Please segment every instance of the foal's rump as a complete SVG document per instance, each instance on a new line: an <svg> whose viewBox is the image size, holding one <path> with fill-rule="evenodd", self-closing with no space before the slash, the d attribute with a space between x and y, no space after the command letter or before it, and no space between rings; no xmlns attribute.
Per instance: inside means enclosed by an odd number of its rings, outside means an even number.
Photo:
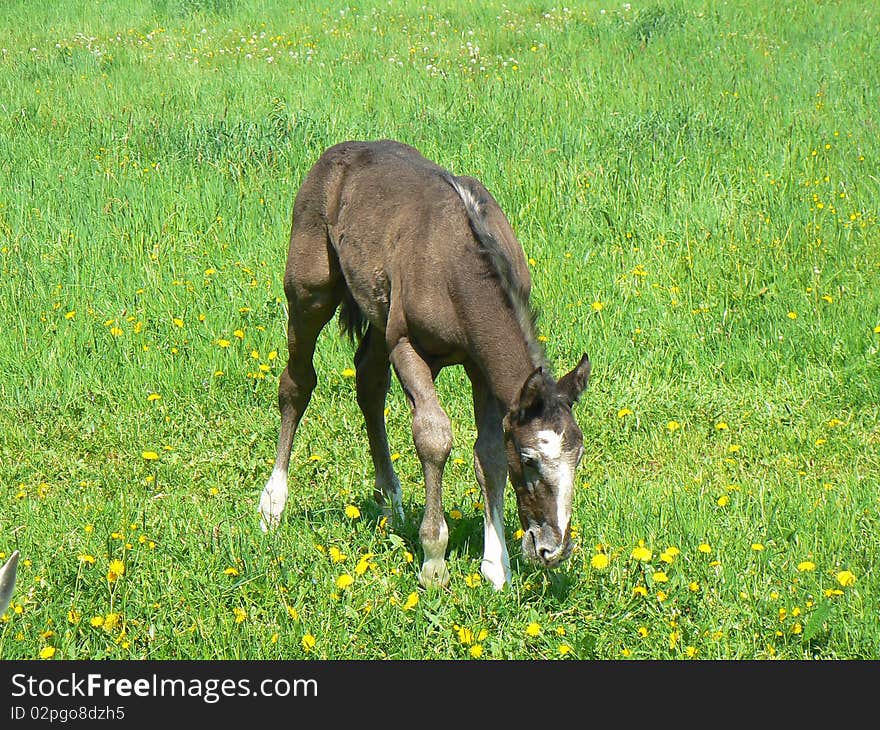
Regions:
<svg viewBox="0 0 880 730"><path fill-rule="evenodd" d="M405 330L430 330L433 322L453 322L456 318L449 292L451 278L457 274L450 262L459 261L466 252L457 250L473 239L461 199L449 182L450 174L406 145L390 141L342 143L328 150L309 175L322 177L319 185L309 184L309 189L320 189L327 235L345 284L339 325L357 340L369 324L384 332L389 322ZM455 331L436 332L433 339L458 338Z"/></svg>

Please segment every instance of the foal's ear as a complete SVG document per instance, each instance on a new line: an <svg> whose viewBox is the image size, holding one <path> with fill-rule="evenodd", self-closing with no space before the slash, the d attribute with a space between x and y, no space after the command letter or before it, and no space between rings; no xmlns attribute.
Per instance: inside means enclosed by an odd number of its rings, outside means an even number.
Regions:
<svg viewBox="0 0 880 730"><path fill-rule="evenodd" d="M579 363L573 370L559 379L557 386L558 391L571 406L578 400L582 392L587 386L591 370L591 363L587 354L584 354Z"/></svg>
<svg viewBox="0 0 880 730"><path fill-rule="evenodd" d="M514 408L518 420L523 421L528 418L528 414L542 411L550 393L552 382L548 372L540 366L530 374L523 385Z"/></svg>

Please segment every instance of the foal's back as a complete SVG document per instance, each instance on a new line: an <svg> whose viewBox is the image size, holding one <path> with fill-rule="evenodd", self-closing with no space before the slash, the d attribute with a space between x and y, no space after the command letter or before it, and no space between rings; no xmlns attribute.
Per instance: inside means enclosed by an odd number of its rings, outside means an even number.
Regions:
<svg viewBox="0 0 880 730"><path fill-rule="evenodd" d="M295 201L294 217L312 214L319 209L348 293L365 319L392 339L404 332L419 339L423 349L444 363L462 361L467 343L462 321L463 310L484 297L486 284L493 274L475 239L463 200L450 181L457 180L478 199L519 286L528 294L529 276L523 253L500 207L480 182L471 178L454 178L448 171L422 156L416 149L393 140L344 142L328 149L310 171Z"/></svg>

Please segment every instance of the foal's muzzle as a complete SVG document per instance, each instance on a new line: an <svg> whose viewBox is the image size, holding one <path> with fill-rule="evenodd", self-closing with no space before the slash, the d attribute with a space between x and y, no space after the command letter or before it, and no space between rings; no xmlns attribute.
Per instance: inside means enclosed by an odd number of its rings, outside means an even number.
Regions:
<svg viewBox="0 0 880 730"><path fill-rule="evenodd" d="M523 553L527 559L545 568L552 568L557 566L570 555L572 547L568 531L560 538L557 530L545 524L539 527L530 527L524 534L522 540L522 547Z"/></svg>

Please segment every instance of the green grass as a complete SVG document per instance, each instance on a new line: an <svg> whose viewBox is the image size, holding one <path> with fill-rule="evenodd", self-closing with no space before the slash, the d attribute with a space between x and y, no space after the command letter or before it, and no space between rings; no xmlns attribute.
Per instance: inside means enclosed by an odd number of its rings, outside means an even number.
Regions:
<svg viewBox="0 0 880 730"><path fill-rule="evenodd" d="M482 658L878 658L880 583L874 559L880 549L880 261L877 109L880 84L879 8L863 2L621 3L436 3L430 11L396 0L374 4L208 0L31 3L20 0L0 9L0 549L23 551L16 596L0 627L0 656L31 659L52 646L55 658L469 658L482 650ZM318 343L319 384L293 447L290 500L279 531L266 537L259 530L255 503L271 469L277 434L276 386L286 356L282 278L293 196L305 172L325 147L348 138L399 138L455 172L479 176L502 204L532 263L534 296L549 356L560 374L590 352L594 377L576 412L586 438L575 507L578 547L563 569L541 573L520 561L513 491L508 489L506 523L514 568L513 584L499 594L477 579L483 532L470 452L475 434L466 379L457 369L444 371L437 385L456 432L445 484L451 582L447 590L420 590L417 530L424 498L405 400L396 381L389 398L389 434L404 492L408 524L396 533L382 527L373 502L370 459L350 377L352 347L329 326ZM107 581L111 560L123 561L124 575ZM641 543L652 553L646 562L631 556ZM345 590L335 586L344 572L355 578Z"/></svg>

